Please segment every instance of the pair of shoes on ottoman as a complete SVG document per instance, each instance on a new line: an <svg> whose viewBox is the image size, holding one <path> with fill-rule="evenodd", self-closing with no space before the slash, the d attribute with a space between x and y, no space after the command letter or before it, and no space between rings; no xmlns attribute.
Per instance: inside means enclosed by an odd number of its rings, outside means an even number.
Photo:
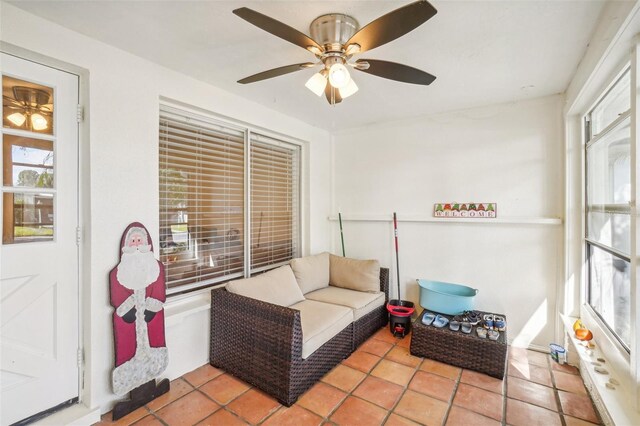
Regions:
<svg viewBox="0 0 640 426"><path fill-rule="evenodd" d="M482 320L482 314L478 311L473 310L469 311L464 311L463 315L471 325L478 325Z"/></svg>
<svg viewBox="0 0 640 426"><path fill-rule="evenodd" d="M478 326L477 331L478 337L483 338L487 338L487 337L491 340L497 340L499 337L499 331L492 329L487 330L487 329Z"/></svg>
<svg viewBox="0 0 640 426"><path fill-rule="evenodd" d="M456 315L449 324L449 328L453 331L457 331L461 329L463 333L467 334L471 333L472 327L472 323L467 319L469 318L464 316Z"/></svg>
<svg viewBox="0 0 640 426"><path fill-rule="evenodd" d="M426 312L423 316L421 322L425 325L433 325L438 328L442 328L446 326L449 322L449 321L446 317L429 312Z"/></svg>
<svg viewBox="0 0 640 426"><path fill-rule="evenodd" d="M485 314L483 318L483 327L486 329L492 330L494 329L498 331L506 331L506 322L504 317L498 315L490 314Z"/></svg>

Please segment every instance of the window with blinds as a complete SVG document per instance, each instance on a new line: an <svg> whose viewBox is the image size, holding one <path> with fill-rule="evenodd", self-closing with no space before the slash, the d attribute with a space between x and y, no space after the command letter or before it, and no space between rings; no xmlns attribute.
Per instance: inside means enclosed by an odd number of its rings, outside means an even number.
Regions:
<svg viewBox="0 0 640 426"><path fill-rule="evenodd" d="M298 146L284 143L265 136L252 133L250 149L250 174L251 178L250 191L251 221L251 274L268 268L286 263L291 259L298 256L299 244L299 160L300 155Z"/></svg>
<svg viewBox="0 0 640 426"><path fill-rule="evenodd" d="M179 287L183 290L244 275L244 150L245 138L242 130L215 124L180 115L166 110L161 110L159 139L160 237L160 257L165 266L166 282L168 289Z"/></svg>
<svg viewBox="0 0 640 426"><path fill-rule="evenodd" d="M262 134L163 105L160 110L159 137L159 215L160 259L165 266L166 282L169 293L183 292L260 272L280 265L299 255L300 227L300 147Z"/></svg>

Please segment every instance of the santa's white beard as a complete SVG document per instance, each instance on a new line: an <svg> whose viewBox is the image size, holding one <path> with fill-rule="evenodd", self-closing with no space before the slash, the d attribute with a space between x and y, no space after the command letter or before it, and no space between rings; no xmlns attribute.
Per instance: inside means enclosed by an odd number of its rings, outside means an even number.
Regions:
<svg viewBox="0 0 640 426"><path fill-rule="evenodd" d="M124 286L133 290L142 289L156 281L160 272L158 262L155 258L153 252L145 248L139 251L123 250L122 257L117 269L117 280Z"/></svg>

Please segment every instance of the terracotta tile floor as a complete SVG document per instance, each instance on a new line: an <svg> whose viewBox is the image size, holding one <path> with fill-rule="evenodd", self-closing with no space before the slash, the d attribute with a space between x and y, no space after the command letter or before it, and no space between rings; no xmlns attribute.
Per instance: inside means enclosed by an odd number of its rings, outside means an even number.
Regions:
<svg viewBox="0 0 640 426"><path fill-rule="evenodd" d="M287 425L353 425L358 426L381 425L527 425L582 425L601 424L576 368L557 365L546 354L510 347L507 375L503 380L410 355L409 350L410 336L395 340L386 328L379 331L306 393L289 409L267 395L221 370L205 365L173 381L170 392L116 422L111 422L111 413L105 414L98 425Z"/></svg>

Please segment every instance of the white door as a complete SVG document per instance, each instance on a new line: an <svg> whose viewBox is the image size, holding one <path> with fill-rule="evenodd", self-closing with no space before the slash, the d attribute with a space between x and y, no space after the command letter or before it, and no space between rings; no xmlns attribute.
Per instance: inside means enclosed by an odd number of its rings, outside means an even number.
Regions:
<svg viewBox="0 0 640 426"><path fill-rule="evenodd" d="M0 385L1 389L0 424L5 425L17 422L59 406L76 402L79 394L79 367L78 362L79 332L78 249L76 238L78 223L78 127L76 115L78 100L78 76L2 53L0 62L3 91L2 124L2 201L2 243L0 257Z"/></svg>

